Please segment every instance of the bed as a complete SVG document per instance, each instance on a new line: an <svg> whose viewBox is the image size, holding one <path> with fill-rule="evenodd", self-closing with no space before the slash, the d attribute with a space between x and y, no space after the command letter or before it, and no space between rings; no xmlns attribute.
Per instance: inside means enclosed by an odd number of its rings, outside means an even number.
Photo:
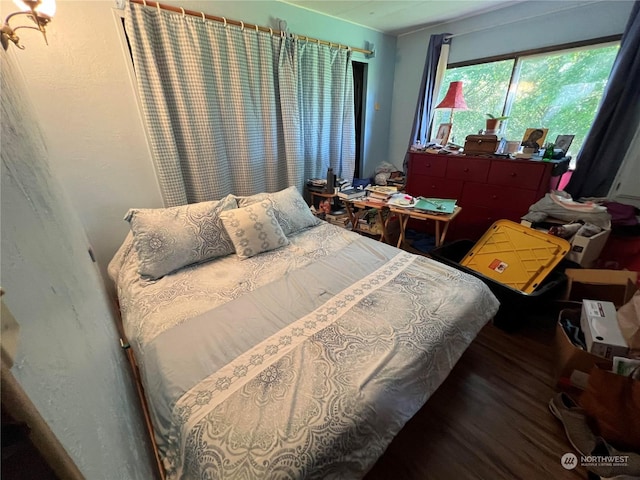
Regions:
<svg viewBox="0 0 640 480"><path fill-rule="evenodd" d="M446 377L481 328L497 312L498 302L482 281L428 258L417 256L314 218L295 186L275 193L225 199L169 209L132 210L126 215L132 230L109 265L109 274L116 284L124 332L135 356L154 432L154 441L168 479L233 478L363 478L405 423L416 413Z"/></svg>

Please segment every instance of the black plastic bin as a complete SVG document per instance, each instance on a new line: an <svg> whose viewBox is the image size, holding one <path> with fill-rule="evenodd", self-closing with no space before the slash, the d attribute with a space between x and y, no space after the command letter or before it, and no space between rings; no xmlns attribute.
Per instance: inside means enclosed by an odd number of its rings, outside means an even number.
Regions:
<svg viewBox="0 0 640 480"><path fill-rule="evenodd" d="M561 263L543 280L542 284L531 293L527 294L491 279L480 273L461 265L459 263L476 243L470 240L458 240L434 249L430 253L433 259L481 279L491 290L500 302L500 307L494 319L494 324L505 331L513 331L517 329L522 318L532 313L538 313L548 308L550 304L562 296L566 288L567 278L564 272L565 264Z"/></svg>

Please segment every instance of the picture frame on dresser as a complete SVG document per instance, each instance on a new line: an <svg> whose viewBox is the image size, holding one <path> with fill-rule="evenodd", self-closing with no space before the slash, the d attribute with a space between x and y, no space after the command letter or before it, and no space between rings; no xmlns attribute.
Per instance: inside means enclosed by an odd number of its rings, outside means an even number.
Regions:
<svg viewBox="0 0 640 480"><path fill-rule="evenodd" d="M548 128L527 128L524 134L521 144L522 148L533 148L536 152L543 147L548 132Z"/></svg>
<svg viewBox="0 0 640 480"><path fill-rule="evenodd" d="M573 140L576 135L558 135L555 141L554 148L562 150L562 155L566 155Z"/></svg>
<svg viewBox="0 0 640 480"><path fill-rule="evenodd" d="M435 142L440 145L446 145L448 141L452 127L452 123L441 123L438 128L435 139Z"/></svg>

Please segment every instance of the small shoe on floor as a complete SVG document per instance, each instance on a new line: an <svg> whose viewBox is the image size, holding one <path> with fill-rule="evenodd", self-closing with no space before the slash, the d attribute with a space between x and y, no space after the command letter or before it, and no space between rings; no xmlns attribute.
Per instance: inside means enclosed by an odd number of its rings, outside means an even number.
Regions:
<svg viewBox="0 0 640 480"><path fill-rule="evenodd" d="M552 414L562 422L568 439L574 448L582 455L590 455L596 446L596 437L588 425L586 412L580 407L566 394L561 392L555 395L549 402L549 408Z"/></svg>

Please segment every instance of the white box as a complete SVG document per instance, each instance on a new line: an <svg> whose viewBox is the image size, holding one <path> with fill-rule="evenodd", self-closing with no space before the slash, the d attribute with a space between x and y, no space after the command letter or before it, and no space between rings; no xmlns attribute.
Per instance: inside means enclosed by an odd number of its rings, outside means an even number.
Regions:
<svg viewBox="0 0 640 480"><path fill-rule="evenodd" d="M575 235L570 241L571 248L565 259L578 263L583 267L588 268L598 259L609 237L611 230L607 229L591 237L584 237Z"/></svg>
<svg viewBox="0 0 640 480"><path fill-rule="evenodd" d="M583 300L580 325L585 337L587 349L592 354L611 359L615 356L620 356L625 357L628 353L628 345L623 337L618 324L615 305L611 302L592 300Z"/></svg>

